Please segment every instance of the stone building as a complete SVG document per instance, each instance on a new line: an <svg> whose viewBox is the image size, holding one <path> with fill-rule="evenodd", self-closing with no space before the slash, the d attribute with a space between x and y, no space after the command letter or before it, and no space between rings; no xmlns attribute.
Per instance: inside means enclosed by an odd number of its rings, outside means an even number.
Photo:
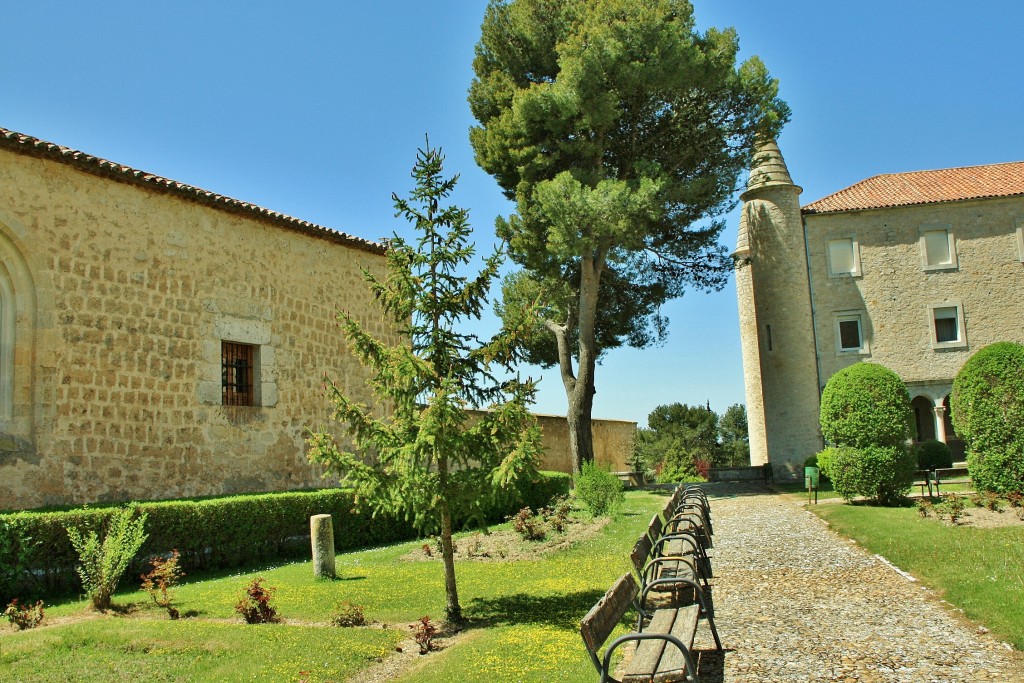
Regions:
<svg viewBox="0 0 1024 683"><path fill-rule="evenodd" d="M949 396L955 375L974 351L996 341L1024 341L1024 319L1019 310L1024 293L1024 162L882 175L870 178L800 208L800 187L796 186L775 143L759 150L743 199L735 260L752 464L772 463L777 477L797 477L804 459L823 447L818 421L820 391L833 373L858 361L879 363L896 372L905 382L912 397L919 440L937 438L962 455L963 446L954 433L949 414Z"/></svg>
<svg viewBox="0 0 1024 683"><path fill-rule="evenodd" d="M362 267L381 276L386 264L382 245L0 128L0 510L56 505L295 489L325 485L320 470L307 462L304 438L307 427L328 423L329 407L321 388L325 371L352 397L371 403L364 370L348 352L335 320L338 309L350 310L378 337L390 334L362 279ZM595 446L601 462L624 470L636 423L595 421ZM565 419L541 417L546 453L540 467L569 470Z"/></svg>
<svg viewBox="0 0 1024 683"><path fill-rule="evenodd" d="M320 386L325 371L354 395L366 394L363 370L346 351L334 319L340 307L354 312L380 335L388 332L372 307L359 267L383 273L384 249L381 245L0 128L0 509L114 500L191 496L321 486L320 473L305 460L304 429L329 417Z"/></svg>

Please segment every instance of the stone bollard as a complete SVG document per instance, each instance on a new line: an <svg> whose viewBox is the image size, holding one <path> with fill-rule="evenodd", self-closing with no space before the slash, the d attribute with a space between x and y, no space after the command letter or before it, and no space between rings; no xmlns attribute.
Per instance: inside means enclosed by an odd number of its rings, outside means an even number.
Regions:
<svg viewBox="0 0 1024 683"><path fill-rule="evenodd" d="M323 578L332 579L336 578L335 567L335 555L333 535L332 515L322 514L310 517L310 530L312 550L312 559L314 578Z"/></svg>

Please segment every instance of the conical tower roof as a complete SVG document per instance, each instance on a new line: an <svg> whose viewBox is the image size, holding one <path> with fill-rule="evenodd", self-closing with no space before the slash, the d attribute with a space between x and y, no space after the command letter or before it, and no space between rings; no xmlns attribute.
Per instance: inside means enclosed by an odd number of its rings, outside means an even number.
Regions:
<svg viewBox="0 0 1024 683"><path fill-rule="evenodd" d="M754 153L751 172L747 184L747 190L740 199L745 199L747 193L767 187L780 186L788 186L795 187L800 191L802 190L793 183L785 161L777 144L773 139L758 145Z"/></svg>

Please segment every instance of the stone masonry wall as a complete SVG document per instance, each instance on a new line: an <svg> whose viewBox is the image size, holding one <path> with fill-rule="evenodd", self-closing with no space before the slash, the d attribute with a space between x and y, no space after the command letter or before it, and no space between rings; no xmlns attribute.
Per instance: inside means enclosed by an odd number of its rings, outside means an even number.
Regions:
<svg viewBox="0 0 1024 683"><path fill-rule="evenodd" d="M838 370L859 360L878 363L892 369L908 384L940 383L947 388L968 358L981 347L999 341L1024 342L1024 319L1020 309L1024 296L1024 267L1016 229L1024 222L1024 197L934 204L834 214L805 216L816 320L815 324L822 383ZM923 225L949 225L953 234L958 267L926 271L922 266L920 230ZM930 305L962 305L966 343L958 348L932 349L933 327ZM862 354L839 353L836 347L835 314L840 311L865 311L867 351ZM852 236L858 241L862 275L829 278L826 251L828 239Z"/></svg>
<svg viewBox="0 0 1024 683"><path fill-rule="evenodd" d="M304 429L328 420L328 407L320 389L325 371L351 394L369 402L363 370L347 351L334 319L338 307L353 311L377 334L389 333L371 304L359 267L382 272L383 256L143 188L89 174L59 162L0 150L0 329L0 509L100 501L206 495L320 486L320 473L305 460ZM260 407L220 406L220 345L222 338L258 346Z"/></svg>

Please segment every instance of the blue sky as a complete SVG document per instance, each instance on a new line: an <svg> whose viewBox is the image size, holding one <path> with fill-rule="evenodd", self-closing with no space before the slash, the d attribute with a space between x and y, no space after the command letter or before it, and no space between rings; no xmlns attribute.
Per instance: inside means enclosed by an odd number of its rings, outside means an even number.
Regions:
<svg viewBox="0 0 1024 683"><path fill-rule="evenodd" d="M425 133L446 152L448 171L462 175L455 203L469 208L480 247L492 244L494 216L511 212L492 179L476 167L466 133L473 122L466 103L472 57L486 0L287 3L251 1L150 3L19 0L6 4L0 52L0 126L374 240L408 228L393 216L390 192L406 193L411 186L408 173ZM759 55L779 82L794 115L778 141L805 204L874 174L1024 160L1024 84L1020 40L1024 5L1008 0L946 1L776 2L694 0L698 26L736 27L744 56ZM671 321L668 343L655 349L612 351L598 370L594 416L640 421L660 403L709 403L717 412L744 400L735 293L732 283L718 294L689 293L664 309ZM566 400L556 371L526 370L543 378L537 411L564 415ZM737 219L734 211L722 240L734 247Z"/></svg>

